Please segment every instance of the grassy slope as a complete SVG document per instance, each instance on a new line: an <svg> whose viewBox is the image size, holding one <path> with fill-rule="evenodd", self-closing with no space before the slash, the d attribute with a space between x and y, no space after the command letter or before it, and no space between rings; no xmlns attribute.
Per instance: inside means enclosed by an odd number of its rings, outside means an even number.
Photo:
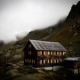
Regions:
<svg viewBox="0 0 80 80"><path fill-rule="evenodd" d="M54 36L51 41L57 41L64 45L68 50L69 51L68 54L69 52L68 56L80 56L79 52L80 50L79 46L80 46L79 42L80 44L80 31L79 33L80 29L80 24L78 22L80 18L76 19L75 19L59 30Z"/></svg>

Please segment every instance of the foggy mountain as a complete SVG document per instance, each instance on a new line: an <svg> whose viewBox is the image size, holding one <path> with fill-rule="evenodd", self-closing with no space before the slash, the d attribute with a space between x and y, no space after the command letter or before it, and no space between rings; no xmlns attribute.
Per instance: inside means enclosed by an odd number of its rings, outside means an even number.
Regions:
<svg viewBox="0 0 80 80"><path fill-rule="evenodd" d="M0 0L0 40L2 40L6 43L10 42L11 41L16 41L18 39L22 38L27 35L30 31L32 31L36 29L42 29L50 26L53 25L57 24L60 20L66 18L68 15L72 5L74 4L78 4L76 3L80 0Z"/></svg>
<svg viewBox="0 0 80 80"><path fill-rule="evenodd" d="M15 43L17 44L14 45L20 45L24 47L26 44L29 38L30 39L42 40L49 41L55 41L59 42L65 46L68 50L69 51L68 54L70 56L80 56L79 51L80 53L80 46L79 48L80 44L80 2L78 2L77 5L73 5L70 12L69 13L69 14L65 21L62 21L60 22L56 25L55 26L51 26L45 29L32 31L23 39Z"/></svg>

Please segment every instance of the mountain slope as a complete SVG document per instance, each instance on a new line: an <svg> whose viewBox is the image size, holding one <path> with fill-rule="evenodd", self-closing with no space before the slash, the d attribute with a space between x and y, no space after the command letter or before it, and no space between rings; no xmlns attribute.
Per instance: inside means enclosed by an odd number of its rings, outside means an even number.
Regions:
<svg viewBox="0 0 80 80"><path fill-rule="evenodd" d="M66 25L56 33L52 39L52 41L58 41L62 44L67 48L69 52L68 51L68 56L80 56L80 52L79 54L80 50L80 3L79 1L77 5L73 5L68 17L67 18L64 23L67 23L67 25Z"/></svg>
<svg viewBox="0 0 80 80"><path fill-rule="evenodd" d="M59 32L56 33L52 39L52 41L57 41L64 45L68 50L69 52L69 54L67 55L72 56L80 56L79 52L80 50L80 46L79 48L80 44L80 24L77 22L80 20L80 16L78 19L75 19L67 25L61 29L60 28Z"/></svg>
<svg viewBox="0 0 80 80"><path fill-rule="evenodd" d="M30 39L36 39L40 40L55 41L59 42L68 49L68 56L80 56L79 51L80 53L80 46L79 48L80 44L80 3L79 1L77 5L73 5L70 12L68 16L64 22L57 24L59 25L52 26L48 28L41 30L36 30L31 32L23 39L22 40L17 42L16 45L21 44L23 46L25 46L29 38Z"/></svg>

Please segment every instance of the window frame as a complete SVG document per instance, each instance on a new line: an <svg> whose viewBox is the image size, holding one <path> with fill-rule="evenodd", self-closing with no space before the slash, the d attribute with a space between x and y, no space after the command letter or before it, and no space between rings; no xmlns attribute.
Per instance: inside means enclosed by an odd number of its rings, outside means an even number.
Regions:
<svg viewBox="0 0 80 80"><path fill-rule="evenodd" d="M54 59L54 63L56 63L56 59Z"/></svg>
<svg viewBox="0 0 80 80"><path fill-rule="evenodd" d="M59 61L60 60L56 59L56 63L59 63Z"/></svg>
<svg viewBox="0 0 80 80"><path fill-rule="evenodd" d="M67 53L63 51L63 56Z"/></svg>
<svg viewBox="0 0 80 80"><path fill-rule="evenodd" d="M31 48L32 45L30 44L28 44L28 48Z"/></svg>
<svg viewBox="0 0 80 80"><path fill-rule="evenodd" d="M44 65L45 63L45 58L43 61Z"/></svg>
<svg viewBox="0 0 80 80"><path fill-rule="evenodd" d="M48 60L48 65L49 63L49 58Z"/></svg>
<svg viewBox="0 0 80 80"><path fill-rule="evenodd" d="M40 60L40 64L44 63L42 62L44 61Z"/></svg>
<svg viewBox="0 0 80 80"><path fill-rule="evenodd" d="M56 52L58 51L54 51L54 55L56 56Z"/></svg>
<svg viewBox="0 0 80 80"><path fill-rule="evenodd" d="M52 58L51 61L50 59L51 63L53 63Z"/></svg>
<svg viewBox="0 0 80 80"><path fill-rule="evenodd" d="M28 51L28 54L31 55L32 53L32 51Z"/></svg>
<svg viewBox="0 0 80 80"><path fill-rule="evenodd" d="M48 51L48 55L52 55L51 51Z"/></svg>

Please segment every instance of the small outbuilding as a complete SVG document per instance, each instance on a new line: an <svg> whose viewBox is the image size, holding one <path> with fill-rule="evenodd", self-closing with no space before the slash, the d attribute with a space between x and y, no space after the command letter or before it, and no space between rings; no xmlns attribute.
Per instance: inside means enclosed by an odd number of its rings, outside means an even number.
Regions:
<svg viewBox="0 0 80 80"><path fill-rule="evenodd" d="M80 68L80 57L75 57L73 58L65 58L64 61L64 67L69 68Z"/></svg>
<svg viewBox="0 0 80 80"><path fill-rule="evenodd" d="M64 61L64 67L67 68L71 69L75 72L73 73L80 73L80 57L73 57L75 58L67 57L69 58L65 58Z"/></svg>

